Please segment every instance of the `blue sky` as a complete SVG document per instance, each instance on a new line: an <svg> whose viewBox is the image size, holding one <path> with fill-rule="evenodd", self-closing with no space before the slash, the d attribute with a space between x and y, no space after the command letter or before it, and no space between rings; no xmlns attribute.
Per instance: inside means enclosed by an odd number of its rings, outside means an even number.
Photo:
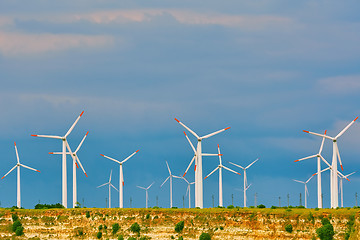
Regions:
<svg viewBox="0 0 360 240"><path fill-rule="evenodd" d="M159 196L159 206L169 207L169 186L159 187L168 174L165 163L166 159L175 174L183 174L193 154L183 134L183 128L173 119L176 117L201 135L230 126L230 130L206 140L203 145L204 151L215 152L220 144L224 162L232 161L245 166L260 156L248 173L248 180L252 185L248 192L249 206L254 204L253 194L258 193L258 202L269 206L278 204L278 196L286 205L286 195L290 193L290 204L298 205L303 186L290 179L306 180L316 169L315 161L294 164L294 160L317 152L321 139L302 133L303 129L335 135L359 114L360 70L360 22L358 1L225 1L207 1L206 7L202 1L54 1L33 1L29 3L5 0L0 2L0 111L0 148L2 152L1 170L4 175L16 162L13 142L17 141L20 157L23 163L41 170L40 174L22 169L22 200L24 208L32 208L37 202L52 203L61 202L61 161L59 156L50 156L48 152L61 150L61 145L57 140L33 138L29 134L46 134L63 135L83 109L85 113L69 137L69 142L74 149L88 130L89 134L78 154L88 173L88 179L78 172L78 198L89 207L104 207L107 190L95 188L107 180L110 170L114 171L114 184L118 186L118 166L99 155L104 154L121 160L140 148L140 152L124 165L125 188L124 205L129 207L129 198L133 198L133 207L145 207L145 193L135 187L150 185L152 181L157 182L149 192L151 207ZM345 174L358 170L360 126L357 121L339 141ZM234 194L234 205L242 206L242 176L224 172L224 205L231 205L231 194ZM16 174L12 173L0 182L1 206L16 205ZM217 174L204 180L204 207L212 206L212 194L217 205ZM345 185L345 205L353 207L360 180L356 173ZM181 207L186 188L185 182L174 181L174 205ZM316 180L309 183L309 207L316 207ZM204 176L217 166L217 158L204 158ZM329 206L328 172L323 179L324 205ZM71 168L68 160L68 202L71 203ZM332 148L331 143L326 142L324 156L330 161ZM112 204L118 205L118 195L113 192Z"/></svg>

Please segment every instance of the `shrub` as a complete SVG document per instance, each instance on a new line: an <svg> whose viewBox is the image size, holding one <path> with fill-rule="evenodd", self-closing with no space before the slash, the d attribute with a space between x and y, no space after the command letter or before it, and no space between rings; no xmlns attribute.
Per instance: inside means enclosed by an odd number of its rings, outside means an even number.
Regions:
<svg viewBox="0 0 360 240"><path fill-rule="evenodd" d="M224 230L224 227L222 226L220 226L220 230Z"/></svg>
<svg viewBox="0 0 360 240"><path fill-rule="evenodd" d="M104 225L104 229L106 230L107 229L107 225Z"/></svg>
<svg viewBox="0 0 360 240"><path fill-rule="evenodd" d="M261 204L256 207L260 208L265 208L265 205Z"/></svg>
<svg viewBox="0 0 360 240"><path fill-rule="evenodd" d="M202 233L200 236L199 240L211 240L211 238L210 234L206 233Z"/></svg>
<svg viewBox="0 0 360 240"><path fill-rule="evenodd" d="M178 222L175 226L175 230L177 233L181 233L184 227L184 221L182 221Z"/></svg>
<svg viewBox="0 0 360 240"><path fill-rule="evenodd" d="M313 210L318 211L319 211L319 208L317 207Z"/></svg>
<svg viewBox="0 0 360 240"><path fill-rule="evenodd" d="M119 235L118 238L118 240L124 240L124 239L123 235Z"/></svg>
<svg viewBox="0 0 360 240"><path fill-rule="evenodd" d="M13 222L14 222L20 218L15 214L12 214L12 218Z"/></svg>
<svg viewBox="0 0 360 240"><path fill-rule="evenodd" d="M99 225L98 229L100 232L103 228L103 225Z"/></svg>
<svg viewBox="0 0 360 240"><path fill-rule="evenodd" d="M279 207L275 206L271 206L271 209L277 209Z"/></svg>
<svg viewBox="0 0 360 240"><path fill-rule="evenodd" d="M129 237L128 240L135 240L137 239L133 237Z"/></svg>
<svg viewBox="0 0 360 240"><path fill-rule="evenodd" d="M98 232L96 236L98 239L102 238L102 232Z"/></svg>
<svg viewBox="0 0 360 240"><path fill-rule="evenodd" d="M226 208L230 209L234 209L235 207L232 205L230 205Z"/></svg>
<svg viewBox="0 0 360 240"><path fill-rule="evenodd" d="M22 227L22 226L21 222L17 219L13 224L12 227L12 231L15 232L16 231L18 227Z"/></svg>
<svg viewBox="0 0 360 240"><path fill-rule="evenodd" d="M23 232L24 228L22 226L18 226L20 227L17 227L15 232L16 236L20 236L24 234Z"/></svg>
<svg viewBox="0 0 360 240"><path fill-rule="evenodd" d="M114 223L112 226L112 234L115 235L118 231L120 228L119 224L118 223Z"/></svg>
<svg viewBox="0 0 360 240"><path fill-rule="evenodd" d="M150 214L147 214L146 217L146 219L150 219Z"/></svg>
<svg viewBox="0 0 360 240"><path fill-rule="evenodd" d="M86 213L86 218L90 218L90 212L88 210Z"/></svg>
<svg viewBox="0 0 360 240"><path fill-rule="evenodd" d="M285 229L288 233L292 233L293 229L292 225L291 224L287 224L285 227Z"/></svg>
<svg viewBox="0 0 360 240"><path fill-rule="evenodd" d="M183 240L183 237L181 236L177 239L179 240Z"/></svg>
<svg viewBox="0 0 360 240"><path fill-rule="evenodd" d="M130 230L134 233L138 233L136 234L140 235L140 231L141 229L138 223L136 222L132 224L130 228Z"/></svg>
<svg viewBox="0 0 360 240"><path fill-rule="evenodd" d="M323 226L317 229L316 232L318 236L321 240L332 240L334 235L335 234L334 229L328 218L322 218L322 220L321 221Z"/></svg>
<svg viewBox="0 0 360 240"><path fill-rule="evenodd" d="M43 209L58 208L64 208L64 206L62 204L58 203L54 204L39 204L35 205L35 209Z"/></svg>

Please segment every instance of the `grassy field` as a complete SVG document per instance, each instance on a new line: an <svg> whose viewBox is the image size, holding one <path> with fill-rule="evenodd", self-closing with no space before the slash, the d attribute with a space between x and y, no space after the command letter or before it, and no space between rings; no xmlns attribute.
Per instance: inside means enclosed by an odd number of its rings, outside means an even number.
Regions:
<svg viewBox="0 0 360 240"><path fill-rule="evenodd" d="M72 209L0 209L0 239L13 239L15 235L11 228L13 224L12 216L17 215L24 229L24 235L15 238L22 239L96 239L101 231L101 239L117 239L122 236L126 239L133 236L137 239L177 239L181 236L185 239L198 239L201 233L209 233L213 239L317 239L316 229L322 226L321 220L325 217L329 219L335 230L335 239L360 239L358 235L358 222L360 209L356 208L324 209L282 208L271 209L267 208L235 208L231 209L223 208L193 209L164 209L160 208L142 209L124 209L114 208L110 209L100 208L78 208ZM180 233L175 232L175 226L179 221L184 221L184 230ZM139 234L131 231L131 227L134 223L138 223L141 229ZM286 231L285 227L290 224L293 232ZM116 224L120 227L115 233L113 229Z"/></svg>

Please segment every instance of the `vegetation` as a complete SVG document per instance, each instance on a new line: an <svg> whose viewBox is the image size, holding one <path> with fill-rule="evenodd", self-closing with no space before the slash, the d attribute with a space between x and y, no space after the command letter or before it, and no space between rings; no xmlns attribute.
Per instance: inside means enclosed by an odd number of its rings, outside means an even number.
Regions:
<svg viewBox="0 0 360 240"><path fill-rule="evenodd" d="M90 212L88 211L86 211L86 218L90 218Z"/></svg>
<svg viewBox="0 0 360 240"><path fill-rule="evenodd" d="M352 234L355 230L354 223L355 225L355 215L353 214L349 216L349 219L346 225L347 225L347 229L345 233L345 240L348 240L350 238L351 232Z"/></svg>
<svg viewBox="0 0 360 240"><path fill-rule="evenodd" d="M115 235L118 231L120 228L119 224L118 223L114 223L112 226L112 234Z"/></svg>
<svg viewBox="0 0 360 240"><path fill-rule="evenodd" d="M118 238L118 240L124 240L124 239L123 235L119 235Z"/></svg>
<svg viewBox="0 0 360 240"><path fill-rule="evenodd" d="M206 233L202 233L200 236L199 240L211 240L211 238L210 234Z"/></svg>
<svg viewBox="0 0 360 240"><path fill-rule="evenodd" d="M291 224L287 224L285 227L286 232L291 233L292 233L293 229L293 228Z"/></svg>
<svg viewBox="0 0 360 240"><path fill-rule="evenodd" d="M316 232L318 236L321 240L332 240L334 235L335 234L334 229L328 218L324 218L320 221L322 222L322 227L318 228L316 231Z"/></svg>
<svg viewBox="0 0 360 240"><path fill-rule="evenodd" d="M177 233L181 233L183 231L184 227L184 221L182 221L178 222L175 226L175 230Z"/></svg>
<svg viewBox="0 0 360 240"><path fill-rule="evenodd" d="M260 208L265 208L265 205L261 204L256 207Z"/></svg>
<svg viewBox="0 0 360 240"><path fill-rule="evenodd" d="M45 209L60 208L64 208L64 206L63 205L59 203L53 204L42 204L38 203L40 204L35 205L35 209Z"/></svg>
<svg viewBox="0 0 360 240"><path fill-rule="evenodd" d="M102 232L98 232L96 236L99 240L100 239L102 238Z"/></svg>
<svg viewBox="0 0 360 240"><path fill-rule="evenodd" d="M140 234L140 231L141 229L138 223L136 222L132 224L130 228L130 229L133 233L137 233L139 237Z"/></svg>

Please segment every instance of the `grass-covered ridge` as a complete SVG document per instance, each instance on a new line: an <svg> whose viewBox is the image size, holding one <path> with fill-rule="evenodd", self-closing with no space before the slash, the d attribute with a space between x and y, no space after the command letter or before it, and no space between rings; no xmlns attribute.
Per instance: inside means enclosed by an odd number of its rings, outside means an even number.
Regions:
<svg viewBox="0 0 360 240"><path fill-rule="evenodd" d="M327 218L333 226L335 233L335 239L358 239L358 222L360 209L354 208L326 209L282 208L235 208L231 209L223 208L191 209L164 209L160 208L150 209L124 209L114 208L110 209L98 208L52 209L0 209L0 234L3 240L15 235L11 228L13 223L12 216L16 214L23 227L23 235L17 238L27 239L31 238L50 239L96 239L101 235L100 239L127 239L131 237L138 239L181 239L198 239L202 233L208 233L212 239L252 239L261 237L265 239L317 239L316 230L322 226L322 219ZM176 229L176 225L183 221L184 228L180 231ZM135 223L139 225L140 230L135 232L132 227Z"/></svg>

